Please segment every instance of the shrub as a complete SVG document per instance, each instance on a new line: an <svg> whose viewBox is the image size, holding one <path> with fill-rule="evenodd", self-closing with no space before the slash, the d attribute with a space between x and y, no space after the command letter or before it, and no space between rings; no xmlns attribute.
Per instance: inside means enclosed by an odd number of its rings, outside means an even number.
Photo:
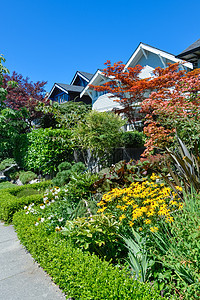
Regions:
<svg viewBox="0 0 200 300"><path fill-rule="evenodd" d="M36 194L40 194L38 193L40 192L35 189L31 188L27 188L25 189L20 191L15 195L19 198L29 196Z"/></svg>
<svg viewBox="0 0 200 300"><path fill-rule="evenodd" d="M70 181L71 174L71 170L64 170L62 171L57 173L56 177L55 178L54 177L52 181L55 186L62 186L66 184Z"/></svg>
<svg viewBox="0 0 200 300"><path fill-rule="evenodd" d="M42 199L42 195L41 194L37 194L28 196L25 196L27 192L25 191L28 190L30 194L30 185L23 185L25 186L18 186L11 188L3 189L0 194L0 219L1 219L8 223L12 221L13 214L17 211L24 208L24 206L29 204L33 202L38 203L40 203ZM31 185L32 190L35 190L37 193L37 189L42 191L51 185L51 181L47 181L45 182L37 183ZM19 198L20 193L24 193L24 196Z"/></svg>
<svg viewBox="0 0 200 300"><path fill-rule="evenodd" d="M20 186L14 185L14 187L5 189L3 192L7 192L11 194L12 195L16 196L20 191L28 189L31 187L31 188L36 190L43 191L45 190L52 185L52 181L50 180L48 181L44 181L37 183L32 184L30 185L26 185ZM1 194L0 193L0 202L2 198Z"/></svg>
<svg viewBox="0 0 200 300"><path fill-rule="evenodd" d="M86 249L102 258L104 258L110 262L111 258L113 263L122 256L124 248L120 242L120 237L118 233L120 224L116 221L112 215L93 215L88 218L84 217L73 220L68 220L65 225L62 231L62 234L72 241L74 242L74 244L82 249Z"/></svg>
<svg viewBox="0 0 200 300"><path fill-rule="evenodd" d="M1 194L0 209L0 219L1 219L7 223L13 222L12 221L12 220L14 213L24 208L25 205L28 205L34 202L36 204L37 204L41 203L42 199L42 195L38 194L29 196L21 197L19 198L11 195L11 194L5 192Z"/></svg>
<svg viewBox="0 0 200 300"><path fill-rule="evenodd" d="M142 132L134 131L130 131L128 132L123 132L122 136L123 144L126 148L138 148L144 146L145 138L143 133Z"/></svg>
<svg viewBox="0 0 200 300"><path fill-rule="evenodd" d="M62 161L67 159L71 159L72 151L71 131L66 129L52 129L48 128L44 129L40 129L34 130L29 133L22 139L22 143L17 143L16 146L15 157L17 161L23 168L31 170L38 172L42 171L45 174L50 174L54 171L56 171L58 166Z"/></svg>
<svg viewBox="0 0 200 300"><path fill-rule="evenodd" d="M5 189L15 187L15 185L8 181L4 181L6 182L1 182L0 185L0 189Z"/></svg>
<svg viewBox="0 0 200 300"><path fill-rule="evenodd" d="M73 175L84 172L86 169L85 165L81 162L76 163L73 165L72 165L68 162L62 162L58 167L59 171L56 176L52 181L55 186L62 186L68 183Z"/></svg>
<svg viewBox="0 0 200 300"><path fill-rule="evenodd" d="M63 163L59 164L58 168L59 172L66 170L70 170L72 166L70 162L61 162Z"/></svg>
<svg viewBox="0 0 200 300"><path fill-rule="evenodd" d="M86 165L85 167L84 163L80 162L76 163L72 166L72 169L71 167L72 172L78 173L82 173L82 172L86 171Z"/></svg>
<svg viewBox="0 0 200 300"><path fill-rule="evenodd" d="M55 233L47 236L43 228L43 223L35 227L34 222L37 220L35 216L27 215L23 212L15 214L13 221L19 237L24 246L28 249L32 255L59 286L66 293L67 297L73 297L76 299L82 299L86 300L93 299L105 299L109 300L118 299L151 300L155 300L162 299L154 289L148 284L142 284L132 279L124 269L120 269L112 266L106 261L101 261L97 256L82 252L81 250L73 248L70 242L62 239L59 233Z"/></svg>
<svg viewBox="0 0 200 300"><path fill-rule="evenodd" d="M22 183L22 184L26 184L30 182L30 181L35 179L36 177L37 179L37 176L34 172L30 171L26 171L28 172L20 172L19 178Z"/></svg>
<svg viewBox="0 0 200 300"><path fill-rule="evenodd" d="M17 165L16 164L15 160L11 158L8 158L4 160L0 163L0 171L2 171L9 167L13 165Z"/></svg>

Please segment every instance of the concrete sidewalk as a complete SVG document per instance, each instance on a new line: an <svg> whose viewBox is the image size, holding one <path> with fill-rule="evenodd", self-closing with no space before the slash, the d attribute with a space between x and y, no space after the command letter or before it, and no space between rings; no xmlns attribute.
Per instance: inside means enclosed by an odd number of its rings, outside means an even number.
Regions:
<svg viewBox="0 0 200 300"><path fill-rule="evenodd" d="M67 298L64 295L59 289L51 280L49 276L39 267L37 263L34 262L30 254L26 253L25 249L21 246L16 234L12 225L6 226L0 222L0 300L44 300L42 299L51 300L63 300Z"/></svg>

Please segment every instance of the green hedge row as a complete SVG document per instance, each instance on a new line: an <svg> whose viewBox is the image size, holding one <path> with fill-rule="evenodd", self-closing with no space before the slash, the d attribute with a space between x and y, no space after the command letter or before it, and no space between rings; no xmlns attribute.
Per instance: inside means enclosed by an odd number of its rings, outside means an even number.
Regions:
<svg viewBox="0 0 200 300"><path fill-rule="evenodd" d="M40 190L44 190L52 185L52 181L50 180L46 181L44 181L37 183L25 185L20 186L16 186L9 188L4 189L3 192L7 192L15 196L20 192L26 189L32 188L33 189ZM0 202L2 197L0 194Z"/></svg>
<svg viewBox="0 0 200 300"><path fill-rule="evenodd" d="M162 299L156 291L148 284L141 283L132 279L125 270L113 266L105 261L101 261L97 256L89 254L73 247L68 240L65 240L60 233L54 233L48 236L43 228L43 223L37 226L33 223L37 220L36 216L28 214L27 216L22 210L14 215L13 222L19 237L22 243L45 270L60 287L68 297L73 297L77 300L79 299L86 300L118 300L132 300L154 300Z"/></svg>
<svg viewBox="0 0 200 300"><path fill-rule="evenodd" d="M14 213L24 208L25 204L27 206L32 203L38 204L42 202L43 196L40 194L36 194L24 197L18 198L8 193L4 193L0 196L2 197L3 195L3 200L1 200L0 205L0 219L6 222L7 223L11 223L13 218Z"/></svg>
<svg viewBox="0 0 200 300"><path fill-rule="evenodd" d="M12 220L14 213L24 208L25 205L28 205L32 203L38 204L42 202L43 194L35 194L27 196L20 197L17 197L17 194L23 191L25 191L29 189L41 190L43 191L51 185L51 181L46 181L44 182L38 183L30 185L18 186L11 188L1 190L0 197L0 219L8 223L12 222Z"/></svg>

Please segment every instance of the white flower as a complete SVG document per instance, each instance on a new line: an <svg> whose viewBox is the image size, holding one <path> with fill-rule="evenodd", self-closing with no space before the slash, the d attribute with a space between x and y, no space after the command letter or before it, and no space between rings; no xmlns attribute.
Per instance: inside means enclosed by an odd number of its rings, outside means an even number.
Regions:
<svg viewBox="0 0 200 300"><path fill-rule="evenodd" d="M29 205L28 210L31 210L31 206L30 207Z"/></svg>
<svg viewBox="0 0 200 300"><path fill-rule="evenodd" d="M48 220L51 220L52 216L50 216L49 215Z"/></svg>
<svg viewBox="0 0 200 300"><path fill-rule="evenodd" d="M44 197L43 200L44 204L48 199L48 197Z"/></svg>
<svg viewBox="0 0 200 300"><path fill-rule="evenodd" d="M58 221L61 222L63 221L63 217L61 218L59 218Z"/></svg>
<svg viewBox="0 0 200 300"><path fill-rule="evenodd" d="M26 214L29 214L29 211L26 211Z"/></svg>
<svg viewBox="0 0 200 300"><path fill-rule="evenodd" d="M40 205L41 210L42 209L45 209L45 205Z"/></svg>
<svg viewBox="0 0 200 300"><path fill-rule="evenodd" d="M36 221L35 226L38 226L40 224L37 222Z"/></svg>
<svg viewBox="0 0 200 300"><path fill-rule="evenodd" d="M24 209L27 209L27 206L24 206Z"/></svg>
<svg viewBox="0 0 200 300"><path fill-rule="evenodd" d="M55 198L56 199L60 198L56 195Z"/></svg>
<svg viewBox="0 0 200 300"><path fill-rule="evenodd" d="M42 217L40 221L43 222L44 222L45 219L43 218Z"/></svg>
<svg viewBox="0 0 200 300"><path fill-rule="evenodd" d="M54 203L56 201L53 199L52 198L51 203Z"/></svg>

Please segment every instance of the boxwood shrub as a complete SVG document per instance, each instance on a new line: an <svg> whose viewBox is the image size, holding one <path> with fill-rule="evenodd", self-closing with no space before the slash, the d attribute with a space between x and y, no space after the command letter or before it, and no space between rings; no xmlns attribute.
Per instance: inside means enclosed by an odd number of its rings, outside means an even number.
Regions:
<svg viewBox="0 0 200 300"><path fill-rule="evenodd" d="M24 208L25 205L28 205L32 203L38 204L42 202L42 198L43 194L42 193L38 194L33 194L28 196L18 197L19 193L25 192L26 190L30 190L30 186L33 190L37 190L39 189L44 190L51 185L51 181L47 181L43 182L30 185L20 186L15 187L1 190L0 197L0 219L8 223L12 222L12 220L14 213Z"/></svg>
<svg viewBox="0 0 200 300"><path fill-rule="evenodd" d="M22 243L32 255L35 260L39 262L44 269L52 278L57 285L63 290L67 297L72 297L76 300L80 299L85 300L98 300L102 299L109 300L132 300L155 300L162 299L156 291L148 284L139 282L130 277L126 270L118 268L105 261L100 260L97 256L84 252L79 249L73 247L69 240L65 240L60 233L53 233L48 236L43 227L43 222L36 226L33 223L37 221L37 217L29 214L27 215L22 211L14 214L13 222L18 235Z"/></svg>
<svg viewBox="0 0 200 300"><path fill-rule="evenodd" d="M44 181L37 183L19 186L15 185L14 187L4 189L3 192L7 192L15 196L20 192L23 190L29 189L31 187L33 189L40 190L44 190L51 186L52 184L51 180L47 180L49 181ZM0 193L0 202L2 198L1 194Z"/></svg>

